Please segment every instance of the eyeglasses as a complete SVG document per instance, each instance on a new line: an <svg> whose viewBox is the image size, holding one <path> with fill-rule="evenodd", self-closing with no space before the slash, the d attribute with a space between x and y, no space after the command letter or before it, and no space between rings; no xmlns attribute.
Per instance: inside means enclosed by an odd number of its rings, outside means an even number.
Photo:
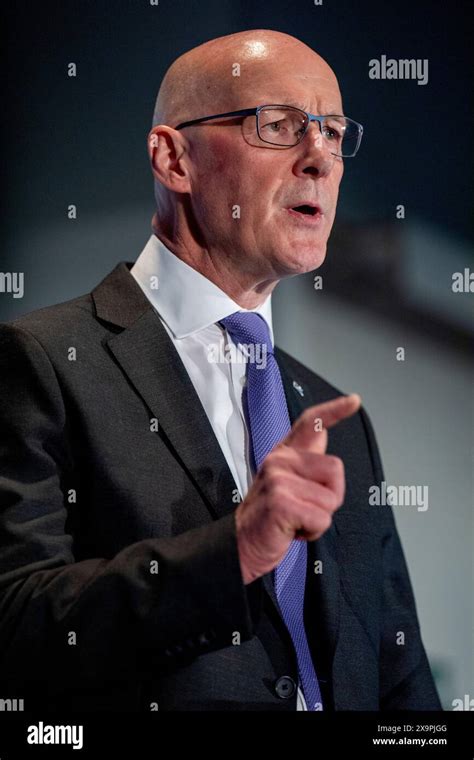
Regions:
<svg viewBox="0 0 474 760"><path fill-rule="evenodd" d="M263 142L281 148L288 148L298 145L304 137L311 122L318 122L320 131L321 140L335 156L346 158L355 156L359 148L363 132L363 126L355 121L343 115L328 115L320 116L314 115L292 106L273 104L259 106L254 108L212 115L184 122L175 127L177 130L217 118L256 116L256 127L258 138Z"/></svg>

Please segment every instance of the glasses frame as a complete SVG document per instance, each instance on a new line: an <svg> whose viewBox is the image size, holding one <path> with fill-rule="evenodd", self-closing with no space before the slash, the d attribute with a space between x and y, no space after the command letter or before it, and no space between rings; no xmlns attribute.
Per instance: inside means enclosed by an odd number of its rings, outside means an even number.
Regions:
<svg viewBox="0 0 474 760"><path fill-rule="evenodd" d="M312 122L317 122L322 136L322 124L324 120L330 117L344 118L356 126L358 131L357 143L353 152L347 155L332 153L333 155L343 158L349 158L355 156L360 146L363 133L363 125L347 117L340 114L315 115L296 107L283 104L265 104L257 107L216 114L182 122L174 128L178 130L214 119L228 117L243 117L255 115L256 119L256 128L259 139L266 143L275 147L284 148L289 148L296 147L304 138ZM259 115L262 110L271 108L283 108L296 111L304 115L307 120L306 126L304 131L296 143L286 146L271 142L261 137L259 126Z"/></svg>

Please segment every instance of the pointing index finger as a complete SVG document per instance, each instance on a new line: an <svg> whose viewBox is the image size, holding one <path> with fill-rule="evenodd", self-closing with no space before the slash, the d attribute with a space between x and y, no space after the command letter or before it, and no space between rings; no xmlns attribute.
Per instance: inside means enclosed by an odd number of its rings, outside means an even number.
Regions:
<svg viewBox="0 0 474 760"><path fill-rule="evenodd" d="M327 402L311 407L314 417L319 417L322 421L323 428L331 428L339 422L353 415L360 408L361 402L361 397L357 394L351 394L347 396L340 396ZM309 408L305 413L309 413Z"/></svg>
<svg viewBox="0 0 474 760"><path fill-rule="evenodd" d="M285 444L306 448L325 449L328 434L323 431L328 429L357 412L361 405L361 397L357 394L351 394L347 396L340 396L327 402L310 407L304 411L296 421L285 440Z"/></svg>

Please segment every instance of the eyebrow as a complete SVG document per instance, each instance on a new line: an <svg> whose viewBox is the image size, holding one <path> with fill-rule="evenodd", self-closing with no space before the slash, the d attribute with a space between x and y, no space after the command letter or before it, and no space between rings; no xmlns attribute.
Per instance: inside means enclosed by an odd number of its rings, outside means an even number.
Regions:
<svg viewBox="0 0 474 760"><path fill-rule="evenodd" d="M304 101L296 101L290 96L284 96L283 98L277 101L273 101L276 104L286 105L298 108L302 110L307 110L307 108L303 102ZM267 103L271 104L272 101L266 100Z"/></svg>
<svg viewBox="0 0 474 760"><path fill-rule="evenodd" d="M286 97L282 99L284 100L274 101L275 105L276 104L286 105L301 109L306 112L309 112L310 110L303 101L296 101L291 97ZM335 114L340 113L335 109L326 109L325 112L327 114ZM270 105L270 101L267 101Z"/></svg>

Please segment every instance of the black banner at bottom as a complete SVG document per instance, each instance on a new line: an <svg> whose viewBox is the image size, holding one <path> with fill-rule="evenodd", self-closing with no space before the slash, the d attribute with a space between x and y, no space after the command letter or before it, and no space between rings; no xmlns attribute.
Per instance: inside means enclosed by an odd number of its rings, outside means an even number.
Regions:
<svg viewBox="0 0 474 760"><path fill-rule="evenodd" d="M222 757L237 751L254 755L257 743L261 743L265 752L274 751L280 755L287 750L295 757L309 751L316 757L327 757L325 750L342 757L355 755L363 757L451 758L455 760L474 760L474 714L467 712L343 713L205 712L175 712L76 714L61 715L0 712L0 760L23 760L27 758L99 758L130 755L138 759L184 751Z"/></svg>

